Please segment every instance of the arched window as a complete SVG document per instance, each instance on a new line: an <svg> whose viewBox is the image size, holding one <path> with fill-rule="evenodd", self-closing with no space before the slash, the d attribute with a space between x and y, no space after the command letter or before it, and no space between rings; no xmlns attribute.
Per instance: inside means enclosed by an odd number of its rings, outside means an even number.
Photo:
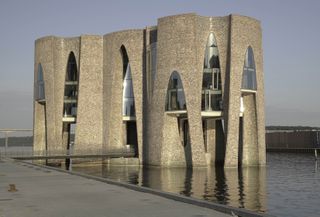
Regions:
<svg viewBox="0 0 320 217"><path fill-rule="evenodd" d="M123 78L124 80L125 76L128 66L129 62L129 59L127 53L126 48L122 45L120 49L122 57L123 63Z"/></svg>
<svg viewBox="0 0 320 217"><path fill-rule="evenodd" d="M37 78L36 87L36 94L35 99L38 101L44 101L45 99L45 87L43 75L43 70L41 64L38 64Z"/></svg>
<svg viewBox="0 0 320 217"><path fill-rule="evenodd" d="M135 117L135 101L134 97L133 86L131 70L129 60L127 53L126 48L122 45L120 50L121 52L123 63L123 95L122 102L123 100L122 107L122 112L123 116Z"/></svg>
<svg viewBox="0 0 320 217"><path fill-rule="evenodd" d="M218 111L222 109L222 103L221 80L220 67L219 58L219 54L217 45L216 40L213 33L210 33L208 37L205 53L204 66L203 74L202 95L202 111Z"/></svg>
<svg viewBox="0 0 320 217"><path fill-rule="evenodd" d="M135 113L135 100L134 96L132 76L129 58L125 47L122 45L120 49L121 55L122 55L123 73L123 87L122 92L123 90L122 99L122 110L123 120L125 124L125 128L124 132L123 132L125 136L123 139L124 145L129 145L130 149L134 150L135 156L136 157L140 156L139 155L138 140L137 127Z"/></svg>
<svg viewBox="0 0 320 217"><path fill-rule="evenodd" d="M77 66L75 56L73 52L71 52L69 56L68 62L67 69L66 81L78 81L78 77Z"/></svg>
<svg viewBox="0 0 320 217"><path fill-rule="evenodd" d="M206 46L205 59L205 63L204 68L220 68L219 57L218 49L217 45L216 40L213 33L211 32L208 37L207 43Z"/></svg>
<svg viewBox="0 0 320 217"><path fill-rule="evenodd" d="M78 72L77 65L74 53L72 51L69 55L67 66L66 78L65 82L64 103L64 116L66 117L70 116L75 117L77 112L77 106L78 86Z"/></svg>
<svg viewBox="0 0 320 217"><path fill-rule="evenodd" d="M249 46L246 52L244 64L242 80L242 89L251 90L256 90L257 88L256 77L256 73L254 57L253 51L251 47L252 46Z"/></svg>
<svg viewBox="0 0 320 217"><path fill-rule="evenodd" d="M129 117L135 116L134 94L133 89L132 78L130 65L128 62L127 67L127 69L125 75L123 83L123 108L122 113L123 111L123 116L131 116Z"/></svg>
<svg viewBox="0 0 320 217"><path fill-rule="evenodd" d="M186 110L186 103L184 91L180 76L178 73L179 72L174 71L171 75L168 86L166 100L166 111Z"/></svg>

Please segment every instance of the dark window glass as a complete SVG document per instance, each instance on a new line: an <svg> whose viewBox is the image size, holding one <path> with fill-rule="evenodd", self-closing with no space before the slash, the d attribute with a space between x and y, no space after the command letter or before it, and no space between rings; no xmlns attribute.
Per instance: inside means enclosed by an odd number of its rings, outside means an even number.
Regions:
<svg viewBox="0 0 320 217"><path fill-rule="evenodd" d="M46 100L45 99L45 88L43 76L43 70L41 64L38 65L37 78L35 92L35 99L38 101Z"/></svg>
<svg viewBox="0 0 320 217"><path fill-rule="evenodd" d="M211 89L212 87L213 74L210 72L211 73L204 72L203 75L203 88L207 89Z"/></svg>
<svg viewBox="0 0 320 217"><path fill-rule="evenodd" d="M189 127L188 120L184 120L183 123L183 144L185 148L188 144L189 142Z"/></svg>
<svg viewBox="0 0 320 217"><path fill-rule="evenodd" d="M76 116L77 112L77 103L65 103L64 106L64 112L63 116L65 117Z"/></svg>
<svg viewBox="0 0 320 217"><path fill-rule="evenodd" d="M77 107L78 87L78 78L79 80L77 66L75 56L73 52L72 51L69 55L67 66L66 76L64 94L64 107L63 116L67 117L70 116L75 117L77 113Z"/></svg>
<svg viewBox="0 0 320 217"><path fill-rule="evenodd" d="M256 78L256 73L254 57L253 51L251 47L248 47L247 51L246 52L244 64L242 79L242 89L252 90L256 90L257 89Z"/></svg>
<svg viewBox="0 0 320 217"><path fill-rule="evenodd" d="M63 98L68 99L77 99L77 86L75 85L66 85L65 88L65 97Z"/></svg>
<svg viewBox="0 0 320 217"><path fill-rule="evenodd" d="M209 95L211 96L211 108L215 111L223 110L222 109L222 95L220 94L213 94Z"/></svg>
<svg viewBox="0 0 320 217"><path fill-rule="evenodd" d="M205 52L204 68L203 73L202 96L202 100L201 105L202 111L220 111L223 107L216 105L221 104L222 95L221 88L222 90L221 83L221 78L219 58L219 54L217 44L213 33L210 33L208 39Z"/></svg>
<svg viewBox="0 0 320 217"><path fill-rule="evenodd" d="M126 48L122 45L120 49L122 57L123 65L123 80L125 77L126 71L128 67L129 61L129 59L127 53Z"/></svg>
<svg viewBox="0 0 320 217"><path fill-rule="evenodd" d="M167 111L184 110L186 110L186 103L185 96L181 79L178 73L177 72L173 72L170 78L167 91L166 108Z"/></svg>
<svg viewBox="0 0 320 217"><path fill-rule="evenodd" d="M67 68L67 74L66 81L78 81L78 77L77 66L75 56L73 52L71 52L69 56Z"/></svg>

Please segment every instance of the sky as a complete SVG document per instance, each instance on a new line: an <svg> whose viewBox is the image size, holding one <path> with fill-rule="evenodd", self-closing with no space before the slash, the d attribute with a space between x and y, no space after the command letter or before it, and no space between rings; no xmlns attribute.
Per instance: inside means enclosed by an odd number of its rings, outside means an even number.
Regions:
<svg viewBox="0 0 320 217"><path fill-rule="evenodd" d="M232 13L253 17L261 21L263 37L265 87L266 125L289 125L320 126L320 99L319 95L320 87L320 0L314 0L213 0L89 0L0 0L0 128L32 128L33 122L33 89L34 55L34 41L38 38L49 35L66 37L77 36L84 34L104 34L124 29L143 28L157 24L158 18L170 15L193 12L205 16L225 16Z"/></svg>

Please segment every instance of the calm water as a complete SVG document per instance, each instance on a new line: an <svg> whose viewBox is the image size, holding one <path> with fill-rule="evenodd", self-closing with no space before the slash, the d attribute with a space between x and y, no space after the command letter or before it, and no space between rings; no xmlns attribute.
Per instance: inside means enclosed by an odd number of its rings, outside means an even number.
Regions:
<svg viewBox="0 0 320 217"><path fill-rule="evenodd" d="M275 216L306 217L320 217L320 170L312 154L287 154L269 153L267 156L267 168L247 168L240 170L236 169L198 168L191 169L177 168L161 168L155 167L145 168L134 166L110 166L102 162L93 164L91 163L73 164L72 170L124 182L180 194L205 200L247 209L260 212L266 212Z"/></svg>

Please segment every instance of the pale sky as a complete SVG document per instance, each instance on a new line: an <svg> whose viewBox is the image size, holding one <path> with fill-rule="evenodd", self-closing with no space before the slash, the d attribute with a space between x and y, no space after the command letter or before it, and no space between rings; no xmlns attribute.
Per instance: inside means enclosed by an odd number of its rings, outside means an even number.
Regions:
<svg viewBox="0 0 320 217"><path fill-rule="evenodd" d="M64 36L69 37L84 34L104 34L124 29L141 28L157 24L157 18L170 15L193 12L205 16L225 16L232 13L250 16L261 21L263 30L266 119L266 125L297 125L320 126L320 87L319 83L320 79L320 0L314 0L190 0L99 0L1 0L0 7L0 128L32 128L33 120L33 106L32 102L34 61L34 42L37 38L49 35Z"/></svg>

